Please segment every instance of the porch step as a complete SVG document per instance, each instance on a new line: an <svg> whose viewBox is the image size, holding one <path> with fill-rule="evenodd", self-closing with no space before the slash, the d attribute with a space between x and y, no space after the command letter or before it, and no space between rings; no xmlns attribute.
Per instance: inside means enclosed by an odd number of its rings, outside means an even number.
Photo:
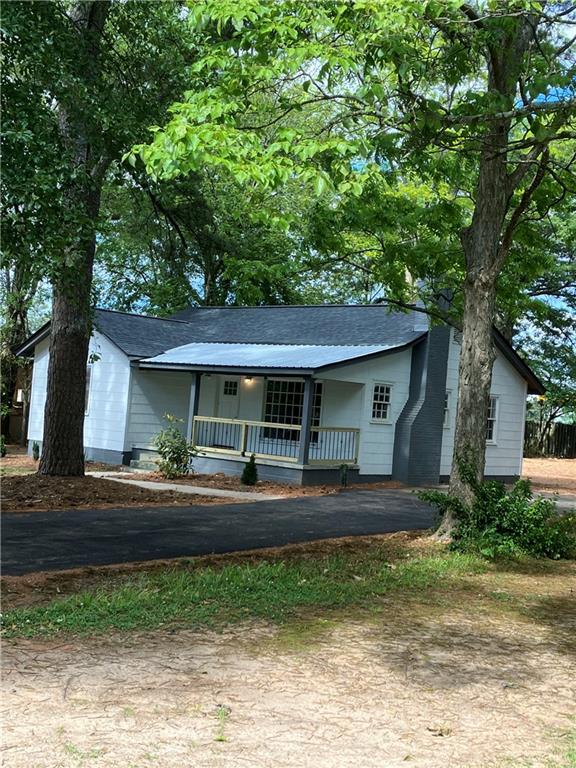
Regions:
<svg viewBox="0 0 576 768"><path fill-rule="evenodd" d="M129 466L134 469L146 470L151 471L158 471L158 466L155 461L145 460L131 460Z"/></svg>

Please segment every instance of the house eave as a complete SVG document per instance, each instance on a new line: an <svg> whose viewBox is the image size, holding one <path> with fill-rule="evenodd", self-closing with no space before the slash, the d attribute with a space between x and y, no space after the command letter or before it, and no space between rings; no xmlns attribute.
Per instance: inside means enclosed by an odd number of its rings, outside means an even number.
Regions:
<svg viewBox="0 0 576 768"><path fill-rule="evenodd" d="M280 368L249 366L222 366L177 364L157 363L149 363L141 362L134 360L131 365L144 370L156 370L205 373L251 376L260 376L281 375L293 377L298 376L312 376L316 369L304 368Z"/></svg>
<svg viewBox="0 0 576 768"><path fill-rule="evenodd" d="M516 369L519 374L526 382L528 386L527 394L534 395L545 395L546 388L518 353L517 353L512 346L498 330L494 328L493 333L493 337L497 348L512 366Z"/></svg>

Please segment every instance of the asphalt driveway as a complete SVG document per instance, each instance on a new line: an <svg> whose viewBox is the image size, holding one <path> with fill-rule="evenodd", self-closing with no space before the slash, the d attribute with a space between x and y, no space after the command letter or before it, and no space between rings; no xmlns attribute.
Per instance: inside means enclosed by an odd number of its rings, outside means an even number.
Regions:
<svg viewBox="0 0 576 768"><path fill-rule="evenodd" d="M289 544L326 538L384 533L430 527L434 517L431 508L409 492L394 490L349 490L336 495L300 497L277 501L221 505L198 505L186 507L159 507L72 511L20 514L3 514L2 519L2 570L5 575L20 575L37 571L69 569L83 566L102 565L219 553Z"/></svg>

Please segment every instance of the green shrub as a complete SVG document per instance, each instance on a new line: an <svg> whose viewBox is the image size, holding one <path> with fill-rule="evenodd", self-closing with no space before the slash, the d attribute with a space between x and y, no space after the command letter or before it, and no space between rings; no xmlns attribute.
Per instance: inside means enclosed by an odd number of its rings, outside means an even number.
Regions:
<svg viewBox="0 0 576 768"><path fill-rule="evenodd" d="M186 439L176 424L182 420L168 414L163 417L168 423L168 427L160 431L155 437L153 443L161 457L157 462L159 470L164 477L171 479L185 475L190 471L192 458L196 455L195 449Z"/></svg>
<svg viewBox="0 0 576 768"><path fill-rule="evenodd" d="M501 482L489 481L473 485L474 501L469 507L453 496L437 491L423 492L420 496L437 507L441 514L449 510L455 514L458 524L453 540L452 547L461 551L477 552L489 558L508 557L525 554L537 557L568 558L576 556L576 515L559 515L552 500L533 496L529 481L519 480L509 492Z"/></svg>
<svg viewBox="0 0 576 768"><path fill-rule="evenodd" d="M5 436L4 435L0 435L0 457L5 457L7 452L5 440Z"/></svg>
<svg viewBox="0 0 576 768"><path fill-rule="evenodd" d="M252 486L256 485L258 478L258 473L257 468L255 462L255 454L252 454L248 462L245 466L241 478L241 483L245 485Z"/></svg>
<svg viewBox="0 0 576 768"><path fill-rule="evenodd" d="M40 452L40 447L38 443L37 442L33 442L32 449L32 456L34 461L38 461L39 460Z"/></svg>

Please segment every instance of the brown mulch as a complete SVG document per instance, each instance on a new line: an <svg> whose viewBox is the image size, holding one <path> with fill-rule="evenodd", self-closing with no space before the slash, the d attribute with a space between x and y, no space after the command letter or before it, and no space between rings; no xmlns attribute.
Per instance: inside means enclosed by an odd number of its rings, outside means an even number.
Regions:
<svg viewBox="0 0 576 768"><path fill-rule="evenodd" d="M175 491L155 491L95 477L57 477L32 475L8 476L2 479L0 487L3 513L46 511L70 509L80 509L152 506L188 506L195 504L226 503L227 500L206 496L197 496L191 497Z"/></svg>
<svg viewBox="0 0 576 768"><path fill-rule="evenodd" d="M290 497L330 495L345 490L340 484L328 485L299 486L263 480L258 481L255 486L249 486L242 484L239 477L229 476L221 473L213 474L192 474L169 482L193 486L207 487L246 492L252 492ZM347 488L362 489L396 489L406 487L402 484L394 481L386 481L378 483L368 483L349 484ZM160 474L155 472L147 474L138 474L137 479L155 482L167 482Z"/></svg>

